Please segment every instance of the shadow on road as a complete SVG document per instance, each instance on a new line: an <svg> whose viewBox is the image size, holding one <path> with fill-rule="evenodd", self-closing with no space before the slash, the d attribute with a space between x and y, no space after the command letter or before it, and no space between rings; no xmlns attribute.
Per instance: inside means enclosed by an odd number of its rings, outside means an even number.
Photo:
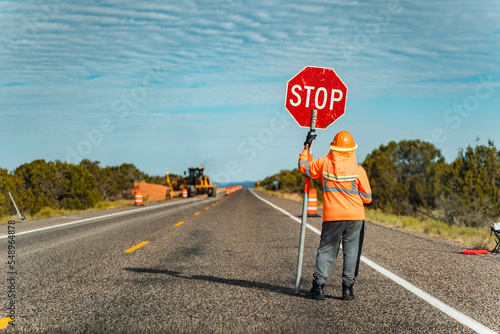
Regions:
<svg viewBox="0 0 500 334"><path fill-rule="evenodd" d="M294 289L286 287L274 285L267 283L258 282L238 279L229 279L207 275L196 275L186 276L181 273L176 271L164 270L160 269L140 268L123 268L123 270L140 273L158 274L169 275L175 277L184 279L206 281L214 283L219 283L243 287L253 289L266 290L271 292L294 296L303 297L303 292L299 295L295 294Z"/></svg>

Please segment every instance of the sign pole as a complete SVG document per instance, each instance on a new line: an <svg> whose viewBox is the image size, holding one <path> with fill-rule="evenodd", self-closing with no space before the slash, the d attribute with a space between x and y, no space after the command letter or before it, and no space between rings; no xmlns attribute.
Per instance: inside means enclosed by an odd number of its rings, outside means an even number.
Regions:
<svg viewBox="0 0 500 334"><path fill-rule="evenodd" d="M332 68L307 66L298 73L287 82L285 107L300 127L310 128L310 132L313 136L316 128L321 129L326 129L342 116L345 114L345 109L347 94L347 87L338 76ZM302 263L304 247L307 212L309 194L310 178L306 177L305 181L299 250L298 259L295 293L299 293L300 289L300 282L302 270ZM312 161L313 144L311 140L308 150L308 161ZM321 110L318 116L317 110Z"/></svg>
<svg viewBox="0 0 500 334"><path fill-rule="evenodd" d="M310 184L310 178L306 176L304 189L303 200L303 204L301 222L301 229L299 243L299 250L298 257L296 279L295 288L295 292L297 295L300 291L300 283L302 271L304 244L306 229L307 212L308 202L308 196ZM311 135L315 134L317 115L317 110L313 109L311 112L311 116L310 131ZM312 160L313 148L313 140L308 149L308 159L310 163Z"/></svg>

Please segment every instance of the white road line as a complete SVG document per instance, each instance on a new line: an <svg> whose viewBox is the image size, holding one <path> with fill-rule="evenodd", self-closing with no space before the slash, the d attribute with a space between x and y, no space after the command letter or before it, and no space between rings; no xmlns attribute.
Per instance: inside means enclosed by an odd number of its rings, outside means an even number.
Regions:
<svg viewBox="0 0 500 334"><path fill-rule="evenodd" d="M409 291L459 322L478 333L485 334L498 334L498 333L480 323L439 300L400 277L365 257L361 255L361 261ZM290 217L299 223L302 221L281 208L261 197L250 189L249 189L252 194L262 201ZM316 234L321 235L321 231L307 224L306 226Z"/></svg>
<svg viewBox="0 0 500 334"><path fill-rule="evenodd" d="M107 218L115 216L126 215L136 213L140 211L145 211L158 208L176 205L177 204L186 204L199 201L198 200L192 201L182 203L178 201L147 207L141 208L137 208L132 210L121 212L100 216L75 221L66 223L59 224L31 230L15 233L16 237L20 235L28 234L56 228L77 224L85 222ZM0 239L8 238L9 234L0 236Z"/></svg>

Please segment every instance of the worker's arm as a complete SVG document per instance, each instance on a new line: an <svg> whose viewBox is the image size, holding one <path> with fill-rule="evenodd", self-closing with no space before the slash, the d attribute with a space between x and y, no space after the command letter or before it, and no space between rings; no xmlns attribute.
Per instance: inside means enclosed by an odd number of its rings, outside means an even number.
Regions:
<svg viewBox="0 0 500 334"><path fill-rule="evenodd" d="M358 188L360 196L364 204L368 204L372 202L372 193L371 189L366 172L362 166L359 166L358 171L358 179L359 181Z"/></svg>
<svg viewBox="0 0 500 334"><path fill-rule="evenodd" d="M314 179L317 179L321 177L321 171L319 159L314 161L309 161L308 156L309 156L308 151L308 144L306 144L304 150L300 153L299 158L298 167L299 165L299 170L305 175Z"/></svg>

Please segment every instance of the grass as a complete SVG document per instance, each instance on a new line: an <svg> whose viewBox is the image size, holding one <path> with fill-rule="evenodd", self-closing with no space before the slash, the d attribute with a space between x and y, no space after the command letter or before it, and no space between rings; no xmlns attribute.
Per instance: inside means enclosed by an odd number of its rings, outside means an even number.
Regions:
<svg viewBox="0 0 500 334"><path fill-rule="evenodd" d="M377 210L365 208L367 220L380 225L392 227L396 226L411 232L417 232L440 237L448 240L452 240L477 249L493 249L495 245L493 237L489 235L489 231L481 228L461 227L450 225L442 221L428 218L424 219L410 216L399 216L392 214L387 214ZM258 189L277 197L293 200L298 202L302 202L302 194L292 193L281 191L272 191L259 188ZM318 207L322 207L322 203L318 203Z"/></svg>
<svg viewBox="0 0 500 334"><path fill-rule="evenodd" d="M397 226L409 231L425 233L426 234L441 237L445 239L452 240L471 246L476 249L492 249L495 245L493 238L489 235L489 231L481 228L463 227L448 224L442 221L429 218L423 219L415 217L405 216L398 216L381 212L380 210L366 209L366 213L367 219L375 223L386 225Z"/></svg>
<svg viewBox="0 0 500 334"><path fill-rule="evenodd" d="M102 210L114 208L130 206L134 204L134 200L119 200L115 201L100 201L95 204L93 208L82 210L56 209L49 207L45 207L35 214L31 215L29 214L25 216L25 220L35 220L39 219L57 217L75 214L83 212L89 212ZM9 216L0 216L0 225L5 224L11 219L15 219L19 217L16 215ZM143 202L144 204L149 202L149 196L145 195L147 196L143 196Z"/></svg>
<svg viewBox="0 0 500 334"><path fill-rule="evenodd" d="M80 213L83 212L99 211L100 210L113 208L124 207L133 205L133 200L118 200L112 202L104 201L100 201L95 204L93 208L81 210L56 209L48 207L43 208L35 214L31 215L26 215L25 220L34 220L46 218L57 217ZM8 216L0 217L0 225L5 224L11 219L17 218L19 217L14 215L12 216Z"/></svg>

